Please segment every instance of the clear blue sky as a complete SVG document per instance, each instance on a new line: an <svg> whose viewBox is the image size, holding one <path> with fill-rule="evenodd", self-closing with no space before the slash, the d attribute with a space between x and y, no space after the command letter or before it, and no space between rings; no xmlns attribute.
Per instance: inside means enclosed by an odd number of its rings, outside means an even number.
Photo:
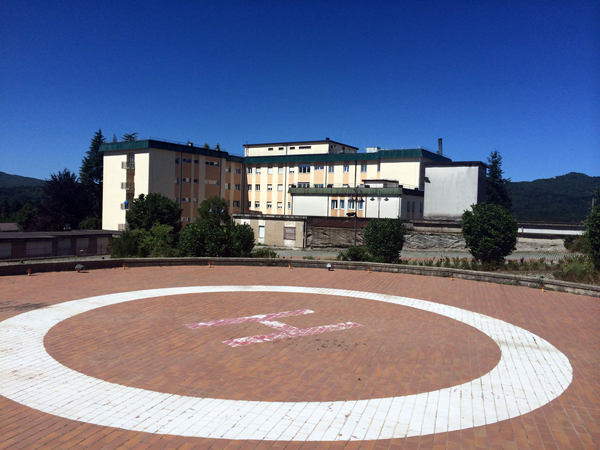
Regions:
<svg viewBox="0 0 600 450"><path fill-rule="evenodd" d="M495 148L503 155L505 175L516 182L550 177L574 171L600 176L600 1L396 1L392 2L308 1L168 1L1 1L0 6L0 172L43 178L66 167L76 172L94 134L100 127L107 138L129 133L214 146L217 142L231 154L242 154L243 144L329 138L358 147L411 148L422 146L436 150L438 137L444 139L444 152L454 160L485 160Z"/></svg>

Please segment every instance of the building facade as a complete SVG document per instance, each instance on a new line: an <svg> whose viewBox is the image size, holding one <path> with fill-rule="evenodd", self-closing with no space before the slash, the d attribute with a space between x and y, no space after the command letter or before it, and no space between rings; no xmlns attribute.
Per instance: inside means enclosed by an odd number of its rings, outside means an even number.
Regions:
<svg viewBox="0 0 600 450"><path fill-rule="evenodd" d="M125 215L133 200L141 194L160 193L177 202L183 208L182 219L183 224L196 221L198 204L211 196L219 196L227 200L231 214L264 214L269 215L342 217L355 215L366 218L400 217L404 219L422 219L424 210L425 164L452 162L448 158L424 149L383 150L375 148L366 153L359 153L358 148L328 139L323 140L287 142L245 145L245 157L234 156L223 151L194 147L191 143L183 144L150 139L131 142L103 144L101 150L104 154L103 207L103 230L121 230L126 228Z"/></svg>

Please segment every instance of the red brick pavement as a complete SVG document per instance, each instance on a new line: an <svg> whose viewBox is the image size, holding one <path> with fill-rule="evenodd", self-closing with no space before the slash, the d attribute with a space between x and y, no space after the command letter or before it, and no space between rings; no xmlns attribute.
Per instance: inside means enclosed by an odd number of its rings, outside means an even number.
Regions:
<svg viewBox="0 0 600 450"><path fill-rule="evenodd" d="M45 346L49 354L66 366L96 378L143 389L190 396L267 401L336 401L407 395L454 386L476 378L490 371L500 359L500 350L491 339L472 327L426 311L359 299L317 295L245 292L239 293L190 294L126 302L93 310L61 322L46 335ZM77 422L47 414L0 397L0 449L94 449L98 448L173 449L298 449L329 448L402 449L507 448L509 449L600 448L600 343L599 339L600 301L590 297L468 281L395 274L277 268L218 267L176 267L99 270L86 273L52 273L0 278L0 321L21 313L57 303L96 295L155 288L204 285L253 284L328 287L406 296L454 306L494 317L524 328L549 341L568 357L574 369L573 383L559 398L528 414L486 426L406 439L353 442L313 442L231 441L150 434ZM360 328L232 348L221 342L228 339L274 332L258 322L199 329L188 329L184 324L298 309L311 309L316 313L282 319L286 324L301 328L346 322L361 323Z"/></svg>

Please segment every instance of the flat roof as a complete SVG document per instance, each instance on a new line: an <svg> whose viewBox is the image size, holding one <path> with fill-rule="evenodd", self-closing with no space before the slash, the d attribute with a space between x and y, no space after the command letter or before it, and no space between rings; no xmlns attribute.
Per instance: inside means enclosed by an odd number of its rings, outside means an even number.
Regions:
<svg viewBox="0 0 600 450"><path fill-rule="evenodd" d="M253 147L276 146L304 145L305 144L320 144L331 143L336 144L350 148L358 149L359 148L350 145L331 140L328 137L324 140L299 141L281 142L268 143L256 144L245 144L244 147L246 148Z"/></svg>

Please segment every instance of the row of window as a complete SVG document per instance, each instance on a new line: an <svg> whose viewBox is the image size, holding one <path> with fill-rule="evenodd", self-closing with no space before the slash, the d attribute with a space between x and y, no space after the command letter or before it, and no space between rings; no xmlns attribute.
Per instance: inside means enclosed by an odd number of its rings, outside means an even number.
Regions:
<svg viewBox="0 0 600 450"><path fill-rule="evenodd" d="M311 173L311 164L298 164L298 173ZM252 174L253 172L257 174L261 174L261 167L252 168L248 166L247 171L248 174ZM316 164L312 166L313 170L318 171L324 170L324 165ZM336 165L328 165L328 173L334 173ZM350 173L350 165L343 165L343 173ZM368 165L366 164L362 164L360 169L362 173L366 173ZM284 167L277 167L278 174L284 174ZM267 174L273 174L273 167L267 167ZM289 173L291 174L295 173L295 167L289 167ZM377 167L377 171L380 172L381 165L378 162Z"/></svg>
<svg viewBox="0 0 600 450"><path fill-rule="evenodd" d="M313 147L309 145L307 146L299 146L298 149L310 149ZM294 146L288 148L291 150L295 150L297 148ZM270 147L269 146L268 151L273 151L274 149L274 147ZM284 150L284 147L278 147L278 150Z"/></svg>
<svg viewBox="0 0 600 450"><path fill-rule="evenodd" d="M284 240L295 240L296 238L296 227L284 227L284 237L283 235ZM264 238L265 236L265 226L261 225L259 225L258 234L258 238Z"/></svg>
<svg viewBox="0 0 600 450"><path fill-rule="evenodd" d="M278 210L284 209L283 208L283 202L277 202L276 205ZM255 200L254 205L254 209L260 209L260 202ZM266 205L266 209L272 209L272 202L267 200ZM252 202L248 200L247 205L248 209L252 208ZM288 202L288 209L291 209L291 202Z"/></svg>
<svg viewBox="0 0 600 450"><path fill-rule="evenodd" d="M205 165L210 166L216 166L216 167L220 166L220 162L210 161L205 161ZM192 163L192 158L181 158L182 163ZM235 168L233 173L240 174L241 174L241 168ZM229 173L231 172L231 166L227 166L226 168L226 172ZM198 159L194 159L193 161L195 164L199 164L199 160ZM175 163L178 164L180 160L177 156L177 158L175 158Z"/></svg>
<svg viewBox="0 0 600 450"><path fill-rule="evenodd" d="M338 199L340 200L331 200L331 209L336 209L345 210L347 205L347 210L354 210L355 208L355 204L354 200ZM364 202L358 202L358 210L363 210Z"/></svg>
<svg viewBox="0 0 600 450"><path fill-rule="evenodd" d="M195 178L193 179L186 177L182 177L181 179L182 183L191 183L193 180L193 183L199 183L199 179ZM217 180L211 180L205 179L205 184L215 185L219 185L219 181ZM181 178L177 177L175 179L175 184L179 184Z"/></svg>
<svg viewBox="0 0 600 450"><path fill-rule="evenodd" d="M277 186L277 190L278 192L282 192L283 190L283 184L278 184ZM254 190L256 191L260 191L261 184L255 184L254 186ZM273 186L272 184L268 184L267 187L267 191L273 191ZM250 191L252 191L252 185L250 184L247 185L247 190Z"/></svg>

